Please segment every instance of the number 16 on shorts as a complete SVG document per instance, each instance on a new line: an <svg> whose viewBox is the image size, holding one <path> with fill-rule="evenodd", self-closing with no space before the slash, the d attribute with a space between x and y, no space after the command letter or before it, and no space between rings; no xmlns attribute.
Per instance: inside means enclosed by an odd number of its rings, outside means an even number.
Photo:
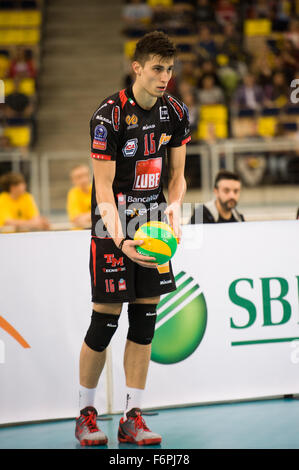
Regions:
<svg viewBox="0 0 299 470"><path fill-rule="evenodd" d="M115 291L115 287L114 280L112 279L105 279L106 292L109 293L114 293Z"/></svg>

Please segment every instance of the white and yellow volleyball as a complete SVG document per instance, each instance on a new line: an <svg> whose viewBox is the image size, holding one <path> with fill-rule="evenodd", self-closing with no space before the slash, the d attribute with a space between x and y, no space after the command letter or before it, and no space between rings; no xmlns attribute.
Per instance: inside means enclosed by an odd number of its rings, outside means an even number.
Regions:
<svg viewBox="0 0 299 470"><path fill-rule="evenodd" d="M134 236L134 240L143 240L143 244L135 248L141 254L147 256L155 257L157 264L160 265L166 263L172 258L176 251L178 242L173 229L166 223L158 221L151 221L142 225L136 232Z"/></svg>

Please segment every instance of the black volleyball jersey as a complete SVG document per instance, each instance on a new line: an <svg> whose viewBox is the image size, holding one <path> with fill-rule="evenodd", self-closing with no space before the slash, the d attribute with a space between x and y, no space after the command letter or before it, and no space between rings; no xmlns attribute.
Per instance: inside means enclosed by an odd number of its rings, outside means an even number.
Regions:
<svg viewBox="0 0 299 470"><path fill-rule="evenodd" d="M166 165L167 147L178 147L188 143L191 139L189 125L188 109L185 104L166 92L159 98L150 110L145 110L138 105L133 96L132 87L128 87L105 99L93 115L90 121L91 149L91 157L95 159L116 161L116 171L113 186L114 195L119 214L125 213L125 217L120 219L126 223L134 216L139 214L137 207L144 206L146 210L165 201L162 185L162 180ZM92 235L96 236L96 225L101 219L97 205L94 179L93 178L91 215L92 219Z"/></svg>

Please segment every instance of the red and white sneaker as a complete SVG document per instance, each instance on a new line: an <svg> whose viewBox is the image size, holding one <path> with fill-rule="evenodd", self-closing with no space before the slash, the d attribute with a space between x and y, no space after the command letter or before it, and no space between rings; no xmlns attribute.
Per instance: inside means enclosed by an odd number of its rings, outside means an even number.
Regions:
<svg viewBox="0 0 299 470"><path fill-rule="evenodd" d="M98 428L96 420L97 416L97 410L93 407L89 406L81 410L79 418L76 418L76 424L75 435L78 440L82 446L94 446L103 445L107 444L108 440L106 435Z"/></svg>
<svg viewBox="0 0 299 470"><path fill-rule="evenodd" d="M152 432L147 426L144 420L141 415L141 410L138 408L134 408L127 413L127 421L122 418L120 419L118 433L118 438L119 442L124 443L132 443L140 445L150 445L157 444L161 443L162 437L157 434Z"/></svg>

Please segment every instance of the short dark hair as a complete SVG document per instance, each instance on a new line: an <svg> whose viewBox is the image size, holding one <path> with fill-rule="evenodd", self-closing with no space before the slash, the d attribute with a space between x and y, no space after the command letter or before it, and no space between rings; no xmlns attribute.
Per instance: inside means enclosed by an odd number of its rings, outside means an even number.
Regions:
<svg viewBox="0 0 299 470"><path fill-rule="evenodd" d="M11 186L14 186L23 183L25 183L25 179L23 175L19 173L14 172L10 172L1 176L0 181L0 186L3 191L8 192L10 191Z"/></svg>
<svg viewBox="0 0 299 470"><path fill-rule="evenodd" d="M163 58L171 58L175 56L176 52L176 48L173 42L169 38L166 34L160 31L154 31L144 35L136 44L135 52L133 57L133 61L137 61L143 65L148 59L151 54L159 56Z"/></svg>
<svg viewBox="0 0 299 470"><path fill-rule="evenodd" d="M224 169L222 170L220 170L216 176L215 179L214 187L217 188L218 186L219 181L224 180L231 180L240 181L240 177L235 173Z"/></svg>

